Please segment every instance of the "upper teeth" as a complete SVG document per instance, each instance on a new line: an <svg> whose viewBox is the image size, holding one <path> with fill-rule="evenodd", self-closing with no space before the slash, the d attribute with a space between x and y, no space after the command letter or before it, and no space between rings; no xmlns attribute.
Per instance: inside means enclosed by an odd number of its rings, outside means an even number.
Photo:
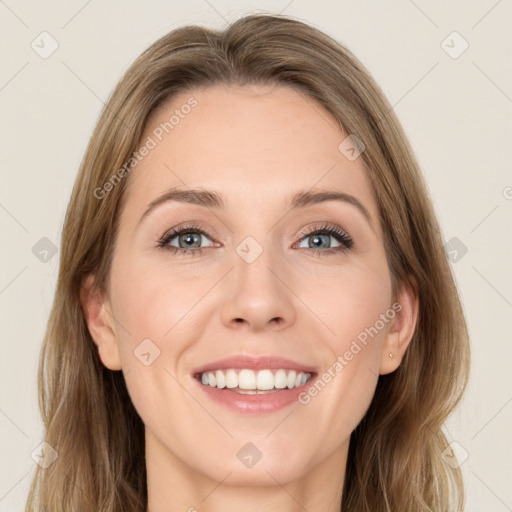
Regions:
<svg viewBox="0 0 512 512"><path fill-rule="evenodd" d="M250 390L265 390L291 388L302 386L312 377L310 373L297 372L293 370L278 369L273 371L269 369L260 370L256 372L250 369L243 369L239 370L232 369L220 370L204 372L200 375L202 384L220 388L236 388Z"/></svg>

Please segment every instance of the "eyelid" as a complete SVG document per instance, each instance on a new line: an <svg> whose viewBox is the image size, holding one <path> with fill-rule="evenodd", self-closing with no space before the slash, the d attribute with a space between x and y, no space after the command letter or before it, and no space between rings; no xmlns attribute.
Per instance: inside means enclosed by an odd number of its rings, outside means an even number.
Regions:
<svg viewBox="0 0 512 512"><path fill-rule="evenodd" d="M212 236L208 234L207 230L203 228L200 224L197 224L193 222L183 224L179 224L176 226L165 231L165 233L161 236L159 240L161 241L171 236L173 237L189 231L204 235L211 239L212 239Z"/></svg>

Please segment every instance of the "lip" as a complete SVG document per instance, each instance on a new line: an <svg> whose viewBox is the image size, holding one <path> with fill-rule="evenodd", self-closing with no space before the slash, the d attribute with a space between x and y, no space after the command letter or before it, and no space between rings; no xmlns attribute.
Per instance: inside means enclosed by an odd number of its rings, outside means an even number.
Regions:
<svg viewBox="0 0 512 512"><path fill-rule="evenodd" d="M274 412L290 405L297 401L299 394L306 390L314 381L318 377L318 373L314 367L305 365L286 358L271 356L255 356L244 354L240 354L227 358L217 360L196 368L192 372L193 380L196 384L209 399L235 412L245 414L257 414ZM202 384L198 378L199 374L207 371L224 370L229 368L238 369L248 368L253 370L266 369L288 369L311 374L310 379L303 385L296 388L280 390L264 394L241 394L227 388L220 389Z"/></svg>
<svg viewBox="0 0 512 512"><path fill-rule="evenodd" d="M290 359L274 356L265 355L261 356L256 356L248 354L238 354L230 357L217 360L193 369L192 376L208 371L234 369L250 369L254 370L267 369L287 369L294 370L298 372L309 373L317 373L314 367L299 363Z"/></svg>

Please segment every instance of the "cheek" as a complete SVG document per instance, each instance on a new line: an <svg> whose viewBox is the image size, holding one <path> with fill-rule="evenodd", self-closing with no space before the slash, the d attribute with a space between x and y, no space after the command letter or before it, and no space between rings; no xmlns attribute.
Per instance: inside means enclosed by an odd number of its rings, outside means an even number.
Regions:
<svg viewBox="0 0 512 512"><path fill-rule="evenodd" d="M343 268L317 279L315 285L304 291L304 296L311 308L329 329L331 335L326 337L332 350L341 353L349 349L351 341L359 337L364 342L364 333L376 325L380 335L388 323L380 320L391 306L391 283L386 265L377 265L373 267L354 264ZM372 328L373 337L378 337Z"/></svg>
<svg viewBox="0 0 512 512"><path fill-rule="evenodd" d="M340 271L332 275L325 288L328 292L321 294L316 286L309 296L311 307L332 331L324 330L328 334L321 336L324 354L322 369L318 379L303 395L300 402L316 420L319 429L331 430L348 436L364 416L373 396L378 379L382 347L387 331L394 316L390 301L391 295L391 282L384 266L382 272L370 271L366 268L351 267L345 271Z"/></svg>
<svg viewBox="0 0 512 512"><path fill-rule="evenodd" d="M202 308L209 300L205 298L219 277L190 271L174 271L167 266L159 263L144 261L141 256L130 261L120 259L116 262L117 274L113 274L114 294L112 302L116 319L118 342L127 385L136 408L149 412L153 409L158 410L159 405L155 400L163 390L179 398L180 389L171 376L177 376L182 354L200 337L207 319L201 315Z"/></svg>
<svg viewBox="0 0 512 512"><path fill-rule="evenodd" d="M180 322L192 313L196 304L214 285L217 277L187 269L173 269L159 262L147 261L140 257L130 265L118 265L124 269L115 289L116 296L115 307L116 315L132 335L132 342L136 343L145 338L155 339L157 343L163 344L172 334L173 329L177 327Z"/></svg>

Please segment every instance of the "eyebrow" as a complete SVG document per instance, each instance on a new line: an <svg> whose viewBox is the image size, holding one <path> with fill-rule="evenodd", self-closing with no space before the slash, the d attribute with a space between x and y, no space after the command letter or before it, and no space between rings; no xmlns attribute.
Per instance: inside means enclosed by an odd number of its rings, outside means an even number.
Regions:
<svg viewBox="0 0 512 512"><path fill-rule="evenodd" d="M175 186L164 193L164 194L151 201L139 220L139 224L154 210L159 206L165 203L174 201L184 203L202 206L211 209L225 209L226 203L223 197L220 193L203 189L182 189ZM358 209L373 229L373 224L372 219L368 211L360 201L355 197L347 193L334 191L322 190L317 192L307 191L300 191L291 196L287 203L287 210L291 210L329 201L339 201L350 204Z"/></svg>

